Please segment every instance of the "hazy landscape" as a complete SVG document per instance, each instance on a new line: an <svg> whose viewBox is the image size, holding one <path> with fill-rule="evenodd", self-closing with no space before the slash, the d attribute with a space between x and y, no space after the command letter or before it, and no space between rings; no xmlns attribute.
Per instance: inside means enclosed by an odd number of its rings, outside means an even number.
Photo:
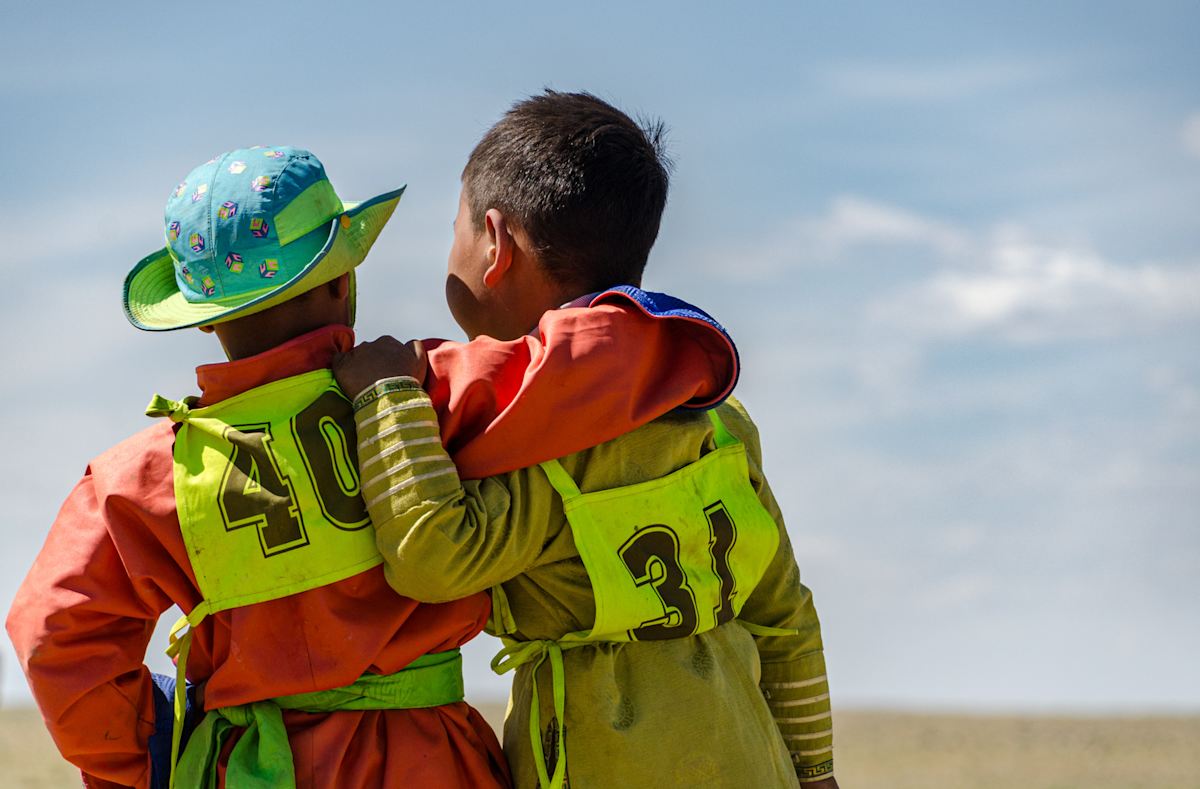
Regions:
<svg viewBox="0 0 1200 789"><path fill-rule="evenodd" d="M836 714L837 777L843 789L910 789L940 787L955 789L1074 789L1196 789L1200 783L1200 716L1123 717L991 716L911 714L891 712L848 711ZM78 786L78 774L58 756L34 709L0 710L0 773L5 776L4 786L26 789ZM495 726L503 716L502 704L477 704Z"/></svg>

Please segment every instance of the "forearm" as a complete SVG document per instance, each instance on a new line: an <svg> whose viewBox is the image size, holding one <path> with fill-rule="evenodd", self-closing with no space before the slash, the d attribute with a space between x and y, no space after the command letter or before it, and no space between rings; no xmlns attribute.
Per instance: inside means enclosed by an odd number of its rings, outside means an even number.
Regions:
<svg viewBox="0 0 1200 789"><path fill-rule="evenodd" d="M750 612L742 612L750 622L795 630L795 635L757 637L761 666L761 690L788 749L798 776L802 782L833 776L833 734L830 696L819 623L810 592L794 577L794 585L787 581L765 588L761 584L755 594L772 599L767 605L749 606ZM769 613L778 603L790 600L786 615L771 617Z"/></svg>
<svg viewBox="0 0 1200 789"><path fill-rule="evenodd" d="M91 777L122 786L147 787L149 780L148 742L156 727L149 672L141 663L151 628L145 623L86 612L79 606L54 609L62 590L27 583L18 594L7 627L30 688L48 729L62 756ZM97 779L88 785L108 785Z"/></svg>
<svg viewBox="0 0 1200 789"><path fill-rule="evenodd" d="M803 782L820 780L833 775L833 735L830 697L823 652L818 650L783 662L762 662L760 687L790 754L799 779Z"/></svg>
<svg viewBox="0 0 1200 789"><path fill-rule="evenodd" d="M85 787L133 787L144 789L151 787L152 774L149 744L156 727L153 708L144 709L141 701L133 696L133 687L143 684L140 672L135 681L124 683L110 682L89 692L68 710L55 719L46 718L46 726L63 758L81 770ZM46 686L31 673L29 680L35 699L45 715ZM77 671L88 671L88 666L77 666Z"/></svg>
<svg viewBox="0 0 1200 789"><path fill-rule="evenodd" d="M833 740L831 706L820 625L810 590L802 584L788 534L765 479L760 487L760 499L779 525L780 541L776 555L759 585L749 599L741 615L749 622L792 631L791 635L757 637L757 642L762 670L761 689L792 758L800 781L817 781L833 776Z"/></svg>
<svg viewBox="0 0 1200 789"><path fill-rule="evenodd" d="M427 395L413 381L395 380L380 384L355 399L362 491L374 524L388 582L399 593L429 603L459 598L491 587L519 573L539 543L536 538L517 544L510 538L510 525L529 515L518 471L494 480L462 482L440 439L437 418Z"/></svg>
<svg viewBox="0 0 1200 789"><path fill-rule="evenodd" d="M16 595L6 625L16 653L48 729L63 756L93 778L125 786L146 786L150 779L148 743L156 727L150 674L142 663L158 617L171 603L153 585L135 585L129 576L128 558L119 552L111 534L145 527L128 507L112 506L98 491L90 472L77 486L62 507L42 549Z"/></svg>
<svg viewBox="0 0 1200 789"><path fill-rule="evenodd" d="M818 780L833 775L833 737L830 695L819 622L809 590L799 585L798 573L776 581L768 575L756 590L756 605L748 604L742 615L750 622L792 630L795 634L784 636L757 637L761 668L760 688L792 758L793 764L801 781ZM787 555L790 559L790 545L786 545Z"/></svg>
<svg viewBox="0 0 1200 789"><path fill-rule="evenodd" d="M825 778L810 780L800 780L801 789L839 789L836 778L831 775Z"/></svg>

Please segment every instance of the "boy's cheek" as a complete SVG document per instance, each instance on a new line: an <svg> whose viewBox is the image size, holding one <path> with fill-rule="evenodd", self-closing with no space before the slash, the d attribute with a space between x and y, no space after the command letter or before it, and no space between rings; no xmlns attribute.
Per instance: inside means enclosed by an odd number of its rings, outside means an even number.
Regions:
<svg viewBox="0 0 1200 789"><path fill-rule="evenodd" d="M465 281L454 273L450 273L447 278L445 292L447 305L455 321L468 337L472 339L482 333L478 328L478 323L481 311L481 306L477 298Z"/></svg>

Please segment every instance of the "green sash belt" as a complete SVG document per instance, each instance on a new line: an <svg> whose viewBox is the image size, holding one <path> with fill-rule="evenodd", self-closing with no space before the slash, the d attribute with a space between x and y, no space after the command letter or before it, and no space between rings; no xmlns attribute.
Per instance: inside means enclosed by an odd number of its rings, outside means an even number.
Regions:
<svg viewBox="0 0 1200 789"><path fill-rule="evenodd" d="M283 709L316 713L346 710L399 709L427 708L463 701L464 695L460 650L455 650L422 656L400 671L390 675L365 674L350 685L329 690L285 696L263 701L209 711L192 735L175 769L174 781L181 786L214 789L218 784L218 761L220 753L236 727L246 730L232 750L226 768L226 785L243 789L294 789L296 782L291 750L282 716Z"/></svg>

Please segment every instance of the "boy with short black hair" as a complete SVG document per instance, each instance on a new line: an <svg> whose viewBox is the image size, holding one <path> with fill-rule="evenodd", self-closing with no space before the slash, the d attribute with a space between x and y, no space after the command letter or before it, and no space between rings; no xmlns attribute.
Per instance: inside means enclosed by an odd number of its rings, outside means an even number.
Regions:
<svg viewBox="0 0 1200 789"><path fill-rule="evenodd" d="M505 639L496 670L517 669L504 740L517 787L665 787L834 786L831 715L820 632L810 593L801 583L782 517L762 473L757 431L740 403L678 399L678 409L609 442L533 467L473 480L437 443L421 438L418 427L437 420L423 389L438 390L415 350L386 340L364 345L334 365L344 390L362 392L355 402L361 456L382 470L363 485L391 586L402 594L437 602L492 588L492 630ZM471 338L514 340L555 314L634 303L657 321L666 315L715 326L710 316L680 301L637 288L665 206L668 179L659 125L642 131L625 114L591 95L549 92L518 103L482 139L466 165L446 293L454 316Z"/></svg>
<svg viewBox="0 0 1200 789"><path fill-rule="evenodd" d="M482 228L488 207L519 220L542 269L556 280L590 293L616 284L638 284L650 250L656 239L668 193L670 164L665 151L665 126L660 122L648 122L645 128L588 94L550 93L527 100L519 111L508 113L484 135L473 151L461 176L464 195L470 208L470 226Z"/></svg>

